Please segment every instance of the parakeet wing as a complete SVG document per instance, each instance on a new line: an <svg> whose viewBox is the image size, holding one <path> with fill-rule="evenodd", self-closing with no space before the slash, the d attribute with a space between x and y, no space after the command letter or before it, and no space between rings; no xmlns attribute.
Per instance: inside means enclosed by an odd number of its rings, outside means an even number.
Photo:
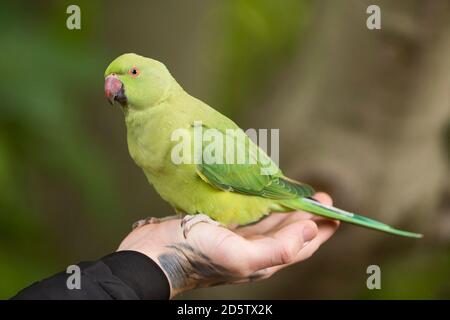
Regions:
<svg viewBox="0 0 450 320"><path fill-rule="evenodd" d="M226 143L224 153L230 152L234 155L232 163L216 163L209 158L207 154L203 153L203 159L202 163L197 165L197 172L202 179L213 186L223 190L258 196L273 199L293 199L301 197L308 197L314 194L313 188L308 185L292 180L284 176L281 171L265 152L252 142L249 138L242 130L238 130L239 132L234 131L232 136L227 132L220 131L225 138L230 138L226 141L234 141L233 145ZM243 163L238 163L238 156L240 152L245 156Z"/></svg>
<svg viewBox="0 0 450 320"><path fill-rule="evenodd" d="M312 196L314 192L313 188L305 184L290 179L284 176L281 171L273 162L269 161L268 156L261 150L248 138L248 137L245 139L238 139L234 142L236 146L235 151L244 148L247 159L247 163L241 164L225 164L215 163L208 158L208 154L206 154L206 162L197 165L197 173L204 181L218 188L223 190L278 200L285 206L294 210L304 210L322 216L347 222L369 228L385 232L408 237L421 238L421 234L414 233L393 228L388 225L366 217L352 213L330 206L324 205L312 199L305 198ZM267 174L266 168L272 168L273 174ZM248 160L253 159L254 164Z"/></svg>

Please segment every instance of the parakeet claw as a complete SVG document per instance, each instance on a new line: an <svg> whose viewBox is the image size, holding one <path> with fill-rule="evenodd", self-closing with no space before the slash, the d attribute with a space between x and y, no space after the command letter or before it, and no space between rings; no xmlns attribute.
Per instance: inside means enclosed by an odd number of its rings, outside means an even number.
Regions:
<svg viewBox="0 0 450 320"><path fill-rule="evenodd" d="M147 218L136 221L132 226L132 230L133 230L139 227L149 224L155 224L160 223L164 221L175 219L179 219L181 217L178 215L172 215L174 216L169 216L161 218L153 217L147 217Z"/></svg>
<svg viewBox="0 0 450 320"><path fill-rule="evenodd" d="M194 225L199 224L197 223L203 222L216 226L222 226L222 224L212 219L208 216L204 214L197 214L195 215L187 215L183 218L181 222L181 226L183 233L184 238L186 239L188 234Z"/></svg>

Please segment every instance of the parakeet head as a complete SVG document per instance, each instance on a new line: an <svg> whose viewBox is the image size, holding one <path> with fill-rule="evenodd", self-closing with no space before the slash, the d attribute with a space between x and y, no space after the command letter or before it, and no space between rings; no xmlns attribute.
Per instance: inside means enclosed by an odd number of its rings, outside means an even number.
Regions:
<svg viewBox="0 0 450 320"><path fill-rule="evenodd" d="M170 94L170 90L175 81L165 66L161 62L132 53L128 53L120 56L113 61L108 67L105 72L105 96L112 105L116 100L124 107L137 110L143 110L158 104Z"/></svg>

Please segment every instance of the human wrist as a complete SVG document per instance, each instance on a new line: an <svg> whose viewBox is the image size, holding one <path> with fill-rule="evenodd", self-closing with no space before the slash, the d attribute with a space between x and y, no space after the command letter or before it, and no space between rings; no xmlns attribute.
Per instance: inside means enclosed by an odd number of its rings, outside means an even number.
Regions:
<svg viewBox="0 0 450 320"><path fill-rule="evenodd" d="M151 259L161 270L164 274L170 286L170 298L174 297L178 294L193 288L197 286L194 279L190 278L187 273L182 271L187 269L193 269L189 262L185 259L180 259L179 253L175 254L174 249L179 245L183 246L186 241L183 237L179 237L174 234L168 236L168 234L173 233L173 229L167 230L166 226L169 222L164 223L144 226L131 232L121 243L117 251L134 251L144 255ZM185 263L182 266L181 262Z"/></svg>
<svg viewBox="0 0 450 320"><path fill-rule="evenodd" d="M100 259L100 261L107 265L114 277L126 285L129 289L133 290L138 298L144 300L162 300L170 298L170 284L165 274L158 264L152 259L146 255L133 250L121 250L108 255Z"/></svg>

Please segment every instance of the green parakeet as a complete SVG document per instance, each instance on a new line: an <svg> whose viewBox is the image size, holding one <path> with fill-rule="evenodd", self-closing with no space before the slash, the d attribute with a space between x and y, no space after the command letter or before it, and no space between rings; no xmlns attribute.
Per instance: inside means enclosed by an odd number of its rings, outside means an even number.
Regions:
<svg viewBox="0 0 450 320"><path fill-rule="evenodd" d="M110 102L118 101L122 105L127 129L127 139L130 155L162 198L171 204L177 212L187 215L205 215L214 221L226 226L245 225L259 220L271 212L285 212L301 210L332 219L335 219L401 236L420 238L421 234L399 230L377 221L330 206L322 204L311 198L314 193L313 188L305 184L288 178L282 172L258 146L231 120L206 104L185 92L161 62L134 54L124 54L115 59L105 71L105 95ZM214 161L205 161L205 146L195 147L195 130L199 123L204 130L213 129L227 138L231 132L235 133L231 151L228 144L224 144L224 154L238 154L241 150L245 150L245 162ZM180 129L184 131L194 146L189 148L191 162L174 161L174 149L177 144L172 135ZM271 171L263 172L269 166ZM210 158L216 156L211 153Z"/></svg>

